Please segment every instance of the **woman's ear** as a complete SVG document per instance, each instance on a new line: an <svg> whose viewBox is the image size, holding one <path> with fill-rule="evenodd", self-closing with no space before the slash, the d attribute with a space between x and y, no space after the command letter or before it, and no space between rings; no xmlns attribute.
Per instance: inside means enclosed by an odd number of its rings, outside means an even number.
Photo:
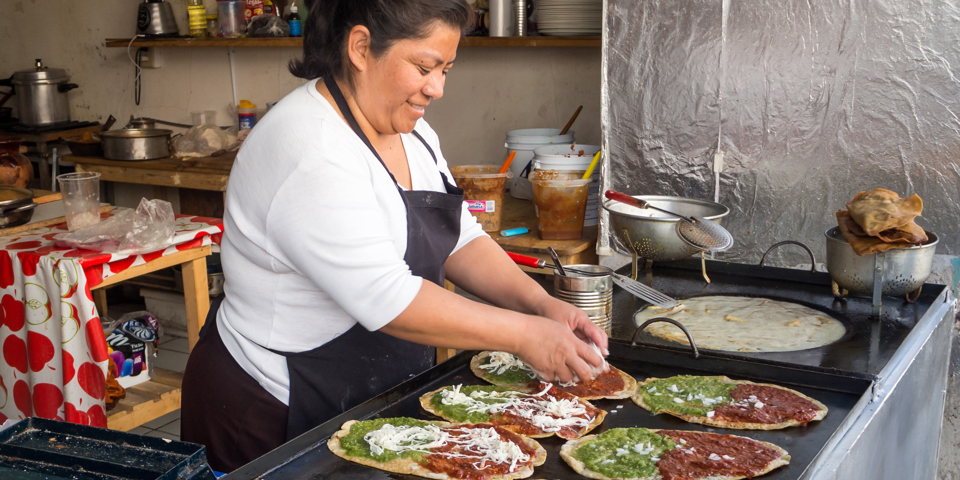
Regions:
<svg viewBox="0 0 960 480"><path fill-rule="evenodd" d="M351 63L357 70L361 72L365 70L366 65L372 60L370 46L370 32L365 26L359 25L355 25L350 31L348 35L347 48L347 53Z"/></svg>

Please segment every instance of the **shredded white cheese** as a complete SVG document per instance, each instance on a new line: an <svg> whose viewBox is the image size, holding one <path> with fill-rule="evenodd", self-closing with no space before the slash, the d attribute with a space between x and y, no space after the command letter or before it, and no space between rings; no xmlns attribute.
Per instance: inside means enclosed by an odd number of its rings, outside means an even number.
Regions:
<svg viewBox="0 0 960 480"><path fill-rule="evenodd" d="M453 458L476 458L473 467L483 470L489 463L498 464L510 464L509 471L514 472L518 463L529 461L530 455L524 454L519 446L512 442L503 440L494 428L463 428L443 430L431 424L423 427L409 426L395 427L389 423L378 429L367 433L364 437L373 453L378 455L387 450L396 452L415 451ZM452 443L457 447L447 452L432 452L431 449L445 446Z"/></svg>
<svg viewBox="0 0 960 480"><path fill-rule="evenodd" d="M708 418L712 418L715 414L715 412L713 411L708 411L706 414L706 415Z"/></svg>
<svg viewBox="0 0 960 480"><path fill-rule="evenodd" d="M525 371L529 374L530 378L535 378L536 375L530 367L516 356L506 352L496 351L489 354L487 363L478 367L499 375L504 373L509 370L520 370Z"/></svg>
<svg viewBox="0 0 960 480"><path fill-rule="evenodd" d="M715 453L711 453L708 458L709 459L715 461L720 461L721 459L721 457Z"/></svg>
<svg viewBox="0 0 960 480"><path fill-rule="evenodd" d="M545 384L543 390L535 394L528 394L513 391L501 392L474 391L469 396L461 392L462 384L440 391L441 403L445 405L465 405L468 412L479 412L490 414L510 413L525 419L531 424L545 432L552 433L567 427L578 429L587 427L596 417L588 414L586 405L576 398L568 399L558 399L548 393L553 385Z"/></svg>
<svg viewBox="0 0 960 480"><path fill-rule="evenodd" d="M736 458L726 455L724 455L721 457L725 460L733 460Z"/></svg>

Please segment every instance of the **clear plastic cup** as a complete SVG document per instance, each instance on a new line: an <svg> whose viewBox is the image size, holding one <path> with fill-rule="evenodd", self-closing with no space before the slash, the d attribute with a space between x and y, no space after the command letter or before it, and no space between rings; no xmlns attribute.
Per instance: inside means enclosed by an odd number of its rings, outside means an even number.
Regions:
<svg viewBox="0 0 960 480"><path fill-rule="evenodd" d="M538 170L530 173L529 178L533 187L535 208L538 221L538 230L541 239L562 240L579 239L582 235L589 185L592 179L581 179L579 174L575 172L552 170Z"/></svg>
<svg viewBox="0 0 960 480"><path fill-rule="evenodd" d="M218 18L220 30L220 36L228 38L237 38L246 33L246 19L245 14L246 4L246 0L221 0L216 2L218 10Z"/></svg>
<svg viewBox="0 0 960 480"><path fill-rule="evenodd" d="M57 179L62 193L67 226L69 231L74 231L80 228L96 224L100 221L100 196L99 183L100 173L92 172L77 172L58 175Z"/></svg>
<svg viewBox="0 0 960 480"><path fill-rule="evenodd" d="M499 231L502 217L503 203L507 179L513 176L510 172L498 173L500 167L493 165L467 165L451 167L451 172L458 187L464 189L464 196L469 210L481 225L484 231Z"/></svg>

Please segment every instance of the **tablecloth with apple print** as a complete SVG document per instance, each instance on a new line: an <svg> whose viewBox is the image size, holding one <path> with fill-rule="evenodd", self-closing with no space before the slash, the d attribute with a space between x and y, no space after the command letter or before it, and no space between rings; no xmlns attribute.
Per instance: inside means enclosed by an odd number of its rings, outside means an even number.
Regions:
<svg viewBox="0 0 960 480"><path fill-rule="evenodd" d="M164 250L138 255L125 255L54 247L54 235L66 231L66 224L60 224L0 238L0 376L0 421L35 416L106 428L105 395L108 349L91 290L108 278L127 269L184 250L219 243L224 228L221 219L176 214L174 243ZM101 213L103 219L121 211L115 207L111 212Z"/></svg>

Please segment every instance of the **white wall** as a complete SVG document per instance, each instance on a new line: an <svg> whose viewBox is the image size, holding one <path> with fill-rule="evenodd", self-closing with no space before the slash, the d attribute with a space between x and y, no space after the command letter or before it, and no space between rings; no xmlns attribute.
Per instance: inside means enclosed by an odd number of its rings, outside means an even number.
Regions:
<svg viewBox="0 0 960 480"><path fill-rule="evenodd" d="M49 67L64 68L80 88L69 93L72 120L105 120L111 113L123 124L133 114L189 124L191 111L216 110L221 126L236 122L229 70L228 48L161 48L162 68L143 70L141 106L134 106L134 69L124 48L105 48L104 38L128 38L135 32L136 0L0 0L0 78L33 66L33 58L41 58ZM579 104L585 106L574 127L580 143L600 144L600 48L460 48L456 67L449 73L445 96L431 105L425 117L440 134L444 154L452 164L499 163L504 159L504 132L512 129L538 127L562 127ZM239 97L253 101L262 110L267 102L274 102L303 82L286 72L286 64L301 53L299 48L236 48L237 89ZM181 33L186 33L186 0L169 0L177 13ZM205 0L209 11L214 11L215 1ZM16 105L15 97L6 106Z"/></svg>

